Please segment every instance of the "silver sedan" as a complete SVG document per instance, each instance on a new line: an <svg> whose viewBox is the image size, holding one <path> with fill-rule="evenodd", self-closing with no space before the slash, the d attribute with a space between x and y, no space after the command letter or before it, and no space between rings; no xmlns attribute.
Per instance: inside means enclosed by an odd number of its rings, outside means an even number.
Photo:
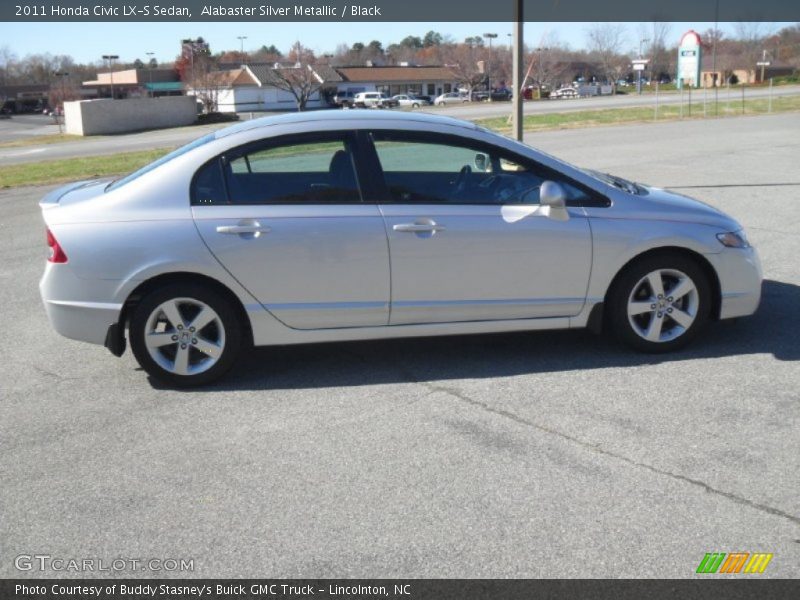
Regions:
<svg viewBox="0 0 800 600"><path fill-rule="evenodd" d="M67 337L103 345L119 357L129 341L139 363L151 376L177 386L205 384L225 374L244 347L265 345L563 328L606 328L632 347L649 353L676 350L698 335L706 321L751 315L759 304L762 274L758 257L736 220L699 201L601 173L586 171L467 122L425 114L316 111L250 121L210 134L119 180L78 182L51 192L41 202L50 251L40 289L52 327Z"/></svg>

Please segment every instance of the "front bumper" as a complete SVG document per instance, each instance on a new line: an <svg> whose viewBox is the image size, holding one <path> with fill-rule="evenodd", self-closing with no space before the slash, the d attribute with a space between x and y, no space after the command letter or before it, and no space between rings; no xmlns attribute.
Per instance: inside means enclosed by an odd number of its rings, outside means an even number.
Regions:
<svg viewBox="0 0 800 600"><path fill-rule="evenodd" d="M721 294L720 319L727 319L751 315L756 311L760 303L763 273L760 260L757 252L753 247L745 249L726 248L722 253L706 255L718 274Z"/></svg>

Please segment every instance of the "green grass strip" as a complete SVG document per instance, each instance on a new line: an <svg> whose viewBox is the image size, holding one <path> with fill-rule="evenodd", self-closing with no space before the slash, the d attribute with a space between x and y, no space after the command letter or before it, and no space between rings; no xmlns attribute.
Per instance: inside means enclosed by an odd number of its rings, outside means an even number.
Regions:
<svg viewBox="0 0 800 600"><path fill-rule="evenodd" d="M28 163L0 167L0 188L34 185L46 185L88 179L114 176L129 173L157 159L172 149L166 148L124 153L101 156L94 156Z"/></svg>

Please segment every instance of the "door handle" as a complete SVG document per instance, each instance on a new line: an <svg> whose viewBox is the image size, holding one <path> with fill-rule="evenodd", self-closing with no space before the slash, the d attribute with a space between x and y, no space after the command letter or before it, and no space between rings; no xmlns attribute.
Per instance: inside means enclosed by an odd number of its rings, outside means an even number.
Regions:
<svg viewBox="0 0 800 600"><path fill-rule="evenodd" d="M400 232L427 233L433 233L446 230L446 229L443 225L438 225L434 222L429 223L406 223L393 225L393 230Z"/></svg>
<svg viewBox="0 0 800 600"><path fill-rule="evenodd" d="M257 223L244 225L229 225L216 227L217 233L226 234L254 234L269 233L272 229L267 226L262 226Z"/></svg>

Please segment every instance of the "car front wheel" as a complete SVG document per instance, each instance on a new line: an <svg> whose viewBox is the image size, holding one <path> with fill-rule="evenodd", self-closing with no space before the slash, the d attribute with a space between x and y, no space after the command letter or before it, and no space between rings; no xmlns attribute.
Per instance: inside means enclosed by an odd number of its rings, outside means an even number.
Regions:
<svg viewBox="0 0 800 600"><path fill-rule="evenodd" d="M170 385L178 387L187 387L207 384L219 378L233 365L242 343L242 325L236 312L222 295L199 284L172 284L156 290L144 297L135 309L131 318L129 331L132 350L141 367L152 377Z"/></svg>
<svg viewBox="0 0 800 600"><path fill-rule="evenodd" d="M643 259L634 264L620 275L609 295L609 318L614 332L621 341L637 350L652 353L668 352L683 347L696 336L708 319L711 305L711 294L708 279L702 269L691 259L680 255L662 255Z"/></svg>

